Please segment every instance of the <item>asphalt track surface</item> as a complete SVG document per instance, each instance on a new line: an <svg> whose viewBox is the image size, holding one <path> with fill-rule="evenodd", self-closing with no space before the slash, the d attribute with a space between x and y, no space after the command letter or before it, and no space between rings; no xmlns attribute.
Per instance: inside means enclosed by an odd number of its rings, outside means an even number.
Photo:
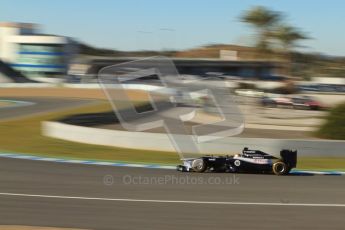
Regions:
<svg viewBox="0 0 345 230"><path fill-rule="evenodd" d="M280 177L271 175L231 174L184 174L172 170L114 167L46 162L14 159L0 158L0 225L20 225L61 227L95 229L278 229L344 229L345 197L345 181L343 176L309 176L305 175ZM0 109L0 119L5 120L82 105L91 102L70 99L52 98L1 98L34 102L36 105Z"/></svg>
<svg viewBox="0 0 345 230"><path fill-rule="evenodd" d="M345 176L309 176L305 175L287 176L218 173L214 174L181 173L173 170L113 167L90 165L71 164L0 158L0 225L13 225L49 226L94 229L278 229L344 229L345 197Z"/></svg>
<svg viewBox="0 0 345 230"><path fill-rule="evenodd" d="M10 120L25 117L42 113L54 111L58 111L62 109L85 105L96 100L70 99L65 98L43 97L26 97L22 98L18 97L1 97L0 99L8 100L21 101L30 102L34 104L29 105L10 107L0 107L0 120Z"/></svg>

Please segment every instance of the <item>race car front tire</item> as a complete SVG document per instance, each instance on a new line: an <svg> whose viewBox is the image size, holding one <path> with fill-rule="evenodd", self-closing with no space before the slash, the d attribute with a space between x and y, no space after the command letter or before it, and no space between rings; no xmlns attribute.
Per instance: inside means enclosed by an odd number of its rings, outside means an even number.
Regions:
<svg viewBox="0 0 345 230"><path fill-rule="evenodd" d="M274 163L272 167L273 173L276 175L286 175L288 174L290 170L288 166L288 165L281 161L277 161L279 162Z"/></svg>
<svg viewBox="0 0 345 230"><path fill-rule="evenodd" d="M182 165L178 165L177 167L176 165L176 170L182 172L187 172L187 171L186 167Z"/></svg>
<svg viewBox="0 0 345 230"><path fill-rule="evenodd" d="M205 171L207 167L205 162L204 160L200 158L201 159L195 159L192 163L192 168L194 172L196 172L201 173Z"/></svg>

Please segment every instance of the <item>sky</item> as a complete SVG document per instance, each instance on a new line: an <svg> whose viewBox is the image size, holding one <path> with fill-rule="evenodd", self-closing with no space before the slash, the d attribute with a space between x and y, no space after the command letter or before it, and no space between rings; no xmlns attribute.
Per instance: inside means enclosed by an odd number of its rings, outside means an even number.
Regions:
<svg viewBox="0 0 345 230"><path fill-rule="evenodd" d="M322 1L294 0L266 0L262 1L246 0L151 0L60 0L53 1L40 0L0 0L0 21L28 22L41 24L43 33L56 34L72 37L94 46L122 50L135 50L152 49L156 50L171 49L184 49L196 47L208 44L225 43L244 45L249 45L253 44L252 36L254 31L251 27L239 21L241 13L253 6L264 6L276 11L280 11L284 13L287 22L307 33L312 39L300 42L302 49L309 52L318 52L330 55L345 56L345 32L344 28L345 22L345 1L339 0Z"/></svg>

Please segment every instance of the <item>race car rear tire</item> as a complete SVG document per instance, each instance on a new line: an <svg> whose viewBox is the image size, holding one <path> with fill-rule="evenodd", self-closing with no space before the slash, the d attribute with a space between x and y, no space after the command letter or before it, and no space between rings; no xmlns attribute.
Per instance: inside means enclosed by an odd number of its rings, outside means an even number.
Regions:
<svg viewBox="0 0 345 230"><path fill-rule="evenodd" d="M194 172L196 172L201 173L205 171L207 167L205 161L202 159L195 159L192 163L192 168Z"/></svg>
<svg viewBox="0 0 345 230"><path fill-rule="evenodd" d="M277 161L279 162L274 163L272 167L273 173L276 175L286 175L288 174L290 170L288 166L288 165L281 161Z"/></svg>

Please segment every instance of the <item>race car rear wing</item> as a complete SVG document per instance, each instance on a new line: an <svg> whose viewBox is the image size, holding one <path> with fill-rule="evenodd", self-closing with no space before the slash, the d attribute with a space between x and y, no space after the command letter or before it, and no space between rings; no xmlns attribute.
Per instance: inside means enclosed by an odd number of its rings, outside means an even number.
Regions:
<svg viewBox="0 0 345 230"><path fill-rule="evenodd" d="M284 149L280 151L280 155L284 163L285 163L291 168L296 168L297 164L297 150L290 150Z"/></svg>

